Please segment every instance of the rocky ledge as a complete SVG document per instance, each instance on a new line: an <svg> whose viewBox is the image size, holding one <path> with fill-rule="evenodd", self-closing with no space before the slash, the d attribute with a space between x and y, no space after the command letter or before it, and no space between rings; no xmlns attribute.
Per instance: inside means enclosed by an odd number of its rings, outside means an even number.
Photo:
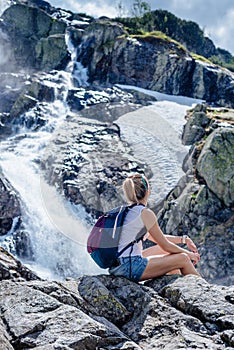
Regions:
<svg viewBox="0 0 234 350"><path fill-rule="evenodd" d="M165 276L147 282L138 284L123 278L106 275L88 276L62 281L51 281L41 280L32 273L25 274L21 264L1 248L0 255L0 270L1 274L0 297L0 309L1 313L0 328L0 339L1 349L7 350L18 349L35 349L39 350L66 349L164 349L231 349L234 345L233 327L234 307L234 288L212 285L199 277L190 275L185 277L175 276Z"/></svg>

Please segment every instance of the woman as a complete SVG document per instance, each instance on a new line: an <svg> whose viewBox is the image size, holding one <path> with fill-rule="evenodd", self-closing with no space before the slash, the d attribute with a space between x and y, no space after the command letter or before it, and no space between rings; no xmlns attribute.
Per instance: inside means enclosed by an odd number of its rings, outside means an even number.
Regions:
<svg viewBox="0 0 234 350"><path fill-rule="evenodd" d="M190 274L199 275L194 266L200 260L200 256L196 247L192 240L186 236L181 237L179 236L164 235L158 224L156 216L153 211L146 207L150 193L149 183L146 177L140 174L136 174L125 179L123 183L123 189L128 202L135 205L131 206L126 216L120 238L118 250L119 252L131 242L135 240L137 235L145 226L147 233L144 237L158 244L143 250L142 240L136 243L131 247L124 251L119 258L116 265L109 269L110 274L117 276L124 276L136 282L145 280L160 276L169 273L180 273L184 275ZM181 243L186 243L188 250L176 245Z"/></svg>

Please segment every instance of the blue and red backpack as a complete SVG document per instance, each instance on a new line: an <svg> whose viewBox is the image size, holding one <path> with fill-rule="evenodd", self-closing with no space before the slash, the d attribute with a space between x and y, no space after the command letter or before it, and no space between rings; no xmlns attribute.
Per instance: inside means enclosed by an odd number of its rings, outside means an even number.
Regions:
<svg viewBox="0 0 234 350"><path fill-rule="evenodd" d="M102 268L108 268L112 267L115 263L117 259L124 251L138 242L142 239L145 233L140 237L131 242L118 253L118 245L124 222L128 210L138 204L133 204L131 205L123 205L120 207L115 208L105 213L98 218L88 237L87 244L87 248L88 252L95 262Z"/></svg>

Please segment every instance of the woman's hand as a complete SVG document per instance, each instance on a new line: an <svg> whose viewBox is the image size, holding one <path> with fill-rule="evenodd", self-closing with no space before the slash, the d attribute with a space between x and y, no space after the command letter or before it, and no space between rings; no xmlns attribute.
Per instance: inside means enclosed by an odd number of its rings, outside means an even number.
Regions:
<svg viewBox="0 0 234 350"><path fill-rule="evenodd" d="M195 253L198 253L198 250L196 246L192 240L191 238L187 237L186 240L186 244L189 250L190 250Z"/></svg>
<svg viewBox="0 0 234 350"><path fill-rule="evenodd" d="M194 265L196 265L200 259L200 254L197 252L188 252L188 255L191 260L192 261Z"/></svg>

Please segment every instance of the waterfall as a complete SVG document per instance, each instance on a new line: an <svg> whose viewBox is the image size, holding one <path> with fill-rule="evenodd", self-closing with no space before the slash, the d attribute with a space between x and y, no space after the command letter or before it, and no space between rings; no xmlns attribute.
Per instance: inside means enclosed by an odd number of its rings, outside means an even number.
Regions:
<svg viewBox="0 0 234 350"><path fill-rule="evenodd" d="M11 2L8 0L1 0L0 5L0 17L4 11L9 7Z"/></svg>
<svg viewBox="0 0 234 350"><path fill-rule="evenodd" d="M80 275L99 271L86 251L86 240L90 228L87 223L87 217L83 208L70 204L57 192L55 188L48 185L40 168L40 161L53 134L57 129L62 127L63 122L70 111L66 101L68 90L73 87L73 67L77 65L75 56L71 55L71 61L65 71L51 72L42 81L55 89L55 99L53 103L38 103L36 107L24 114L24 120L35 118L36 109L39 105L48 120L44 126L34 130L27 128L23 125L17 127L17 133L3 142L0 147L1 160L0 164L5 175L19 194L21 199L23 230L29 233L33 252L33 261L23 260L23 262L42 277L54 279ZM12 232L9 232L0 244L6 247L12 248L13 244ZM87 86L86 74L81 75L81 80ZM76 75L78 74L75 67ZM82 68L80 64L80 72Z"/></svg>
<svg viewBox="0 0 234 350"><path fill-rule="evenodd" d="M66 36L66 40L67 46L71 56L71 60L69 64L68 65L67 70L68 72L69 70L72 75L73 84L76 86L81 87L79 86L85 87L89 85L88 82L88 77L87 68L84 68L82 64L81 63L77 61L77 49L73 44L69 34L69 32L67 32Z"/></svg>

